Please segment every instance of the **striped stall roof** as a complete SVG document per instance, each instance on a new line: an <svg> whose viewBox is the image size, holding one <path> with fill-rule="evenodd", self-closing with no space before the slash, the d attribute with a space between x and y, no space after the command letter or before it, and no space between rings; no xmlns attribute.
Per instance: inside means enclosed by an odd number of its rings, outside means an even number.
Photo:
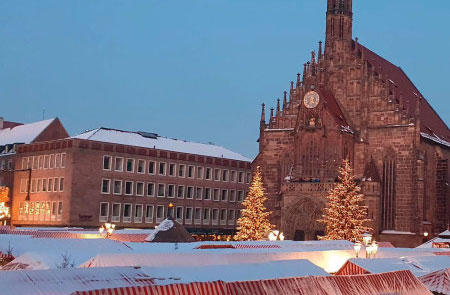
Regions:
<svg viewBox="0 0 450 295"><path fill-rule="evenodd" d="M431 295L432 293L409 271L394 272L372 275L348 276L322 277L309 277L254 281L232 282L228 283L220 281L204 283L178 284L159 286L138 287L107 289L79 292L72 293L72 295L173 295L281 295L352 295L356 294L373 295L386 294L409 295Z"/></svg>
<svg viewBox="0 0 450 295"><path fill-rule="evenodd" d="M450 268L448 268L438 271L419 277L419 279L430 291L446 295L450 295Z"/></svg>

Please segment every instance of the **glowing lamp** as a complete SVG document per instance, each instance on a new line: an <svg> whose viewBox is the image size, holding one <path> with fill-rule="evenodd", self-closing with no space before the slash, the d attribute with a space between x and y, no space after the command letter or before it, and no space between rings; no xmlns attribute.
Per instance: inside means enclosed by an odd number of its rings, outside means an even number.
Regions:
<svg viewBox="0 0 450 295"><path fill-rule="evenodd" d="M429 233L426 231L423 233L424 237L428 237Z"/></svg>
<svg viewBox="0 0 450 295"><path fill-rule="evenodd" d="M360 242L356 242L354 245L354 249L356 256L357 259L359 256L359 254L361 250L361 246L362 246Z"/></svg>
<svg viewBox="0 0 450 295"><path fill-rule="evenodd" d="M373 257L375 257L377 253L378 248L378 244L374 241L373 240L372 247L372 251Z"/></svg>
<svg viewBox="0 0 450 295"><path fill-rule="evenodd" d="M362 236L365 246L368 246L371 241L372 237L372 235L368 232L367 232L362 235Z"/></svg>

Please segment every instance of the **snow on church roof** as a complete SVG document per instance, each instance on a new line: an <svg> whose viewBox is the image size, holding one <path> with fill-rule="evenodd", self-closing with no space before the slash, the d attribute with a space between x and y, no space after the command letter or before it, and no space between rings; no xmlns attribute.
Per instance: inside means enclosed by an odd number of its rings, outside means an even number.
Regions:
<svg viewBox="0 0 450 295"><path fill-rule="evenodd" d="M159 136L156 134L141 132L134 132L105 128L101 127L93 130L87 131L81 134L73 136L73 138L89 140L135 146L148 148L152 148L170 151L202 155L212 157L223 158L242 161L250 162L250 159L223 147L210 144L199 143L176 139L173 139Z"/></svg>
<svg viewBox="0 0 450 295"><path fill-rule="evenodd" d="M21 125L10 128L0 129L0 146L9 144L22 143L27 144L32 143L51 123L56 119L49 119L47 120L41 121L28 124Z"/></svg>

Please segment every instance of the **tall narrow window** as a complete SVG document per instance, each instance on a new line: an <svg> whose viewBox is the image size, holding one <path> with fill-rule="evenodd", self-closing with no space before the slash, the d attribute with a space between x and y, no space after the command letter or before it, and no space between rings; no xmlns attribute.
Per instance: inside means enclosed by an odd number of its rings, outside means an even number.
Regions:
<svg viewBox="0 0 450 295"><path fill-rule="evenodd" d="M394 229L395 225L395 161L391 156L386 157L383 163L383 174L381 203L382 209L382 229Z"/></svg>

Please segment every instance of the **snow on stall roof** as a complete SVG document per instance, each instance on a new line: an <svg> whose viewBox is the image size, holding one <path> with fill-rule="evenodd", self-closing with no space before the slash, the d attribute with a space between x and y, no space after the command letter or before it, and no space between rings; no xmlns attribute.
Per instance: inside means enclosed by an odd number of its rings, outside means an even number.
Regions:
<svg viewBox="0 0 450 295"><path fill-rule="evenodd" d="M213 157L230 159L249 162L252 160L250 159L223 147L211 144L206 144L168 138L155 135L155 138L145 137L138 132L132 132L106 128L101 127L72 137L74 138L104 142L142 147L159 149L163 150L201 155Z"/></svg>
<svg viewBox="0 0 450 295"><path fill-rule="evenodd" d="M29 144L41 134L55 119L49 119L47 120L41 121L28 124L21 125L10 128L0 129L0 145L19 143Z"/></svg>
<svg viewBox="0 0 450 295"><path fill-rule="evenodd" d="M273 261L262 263L243 263L223 265L191 266L167 267L168 266L143 267L142 269L148 276L156 278L155 283L159 285L164 285L174 283L186 283L197 282L222 281L229 282L238 281L271 279L310 276L330 276L327 272L305 259L299 259L297 260L289 260ZM176 280L170 280L171 277Z"/></svg>
<svg viewBox="0 0 450 295"><path fill-rule="evenodd" d="M154 240L157 234L158 233L162 231L167 231L173 227L174 226L174 222L173 221L169 219L165 219L164 221L160 223L156 229L151 232L145 240L150 242Z"/></svg>
<svg viewBox="0 0 450 295"><path fill-rule="evenodd" d="M421 276L427 273L426 269L422 268L419 264L405 258L386 258L364 259L360 258L358 259L350 259L350 262L359 266L373 274L383 273L388 272L404 270L408 270L412 272L416 277Z"/></svg>
<svg viewBox="0 0 450 295"><path fill-rule="evenodd" d="M63 295L67 295L77 291L85 291L97 289L151 285L153 280L140 270L132 267L115 267L113 268L105 268L100 271L94 268L90 269L68 268L64 269L42 270L33 270L5 271L0 273L0 295Z"/></svg>

